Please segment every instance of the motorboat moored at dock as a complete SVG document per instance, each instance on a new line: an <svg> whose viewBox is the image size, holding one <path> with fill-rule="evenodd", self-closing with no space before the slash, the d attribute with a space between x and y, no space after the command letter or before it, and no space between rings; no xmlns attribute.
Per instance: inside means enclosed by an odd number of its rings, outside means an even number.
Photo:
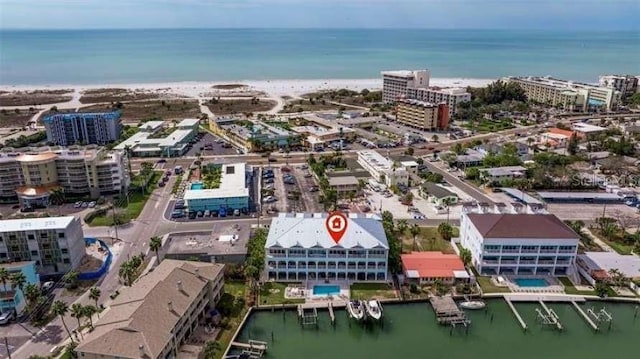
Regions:
<svg viewBox="0 0 640 359"><path fill-rule="evenodd" d="M382 317L382 313L383 311L381 303L377 300L368 300L370 301L365 301L365 307L367 315L372 318L376 320L380 320Z"/></svg>
<svg viewBox="0 0 640 359"><path fill-rule="evenodd" d="M346 307L348 313L350 317L358 321L363 319L365 315L365 310L363 302L358 300L353 300L348 302Z"/></svg>

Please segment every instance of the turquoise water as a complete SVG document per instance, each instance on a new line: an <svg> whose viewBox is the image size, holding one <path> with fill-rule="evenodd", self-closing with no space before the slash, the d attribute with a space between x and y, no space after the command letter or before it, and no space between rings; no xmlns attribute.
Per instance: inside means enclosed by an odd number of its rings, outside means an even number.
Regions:
<svg viewBox="0 0 640 359"><path fill-rule="evenodd" d="M536 323L536 309L540 305L515 303L516 307L530 328L525 333L505 302L501 299L487 301L487 311L481 310L466 311L472 322L468 334L462 329L453 331L448 327L438 325L430 304L422 303L384 306L384 325L361 325L348 319L344 309L335 309L336 324L332 327L327 311L320 311L318 328L301 328L295 311L266 311L253 313L241 331L237 341L246 342L250 339L266 341L268 345L267 359L289 359L294 358L317 359L343 358L356 359L420 358L439 359L573 359L577 358L586 359L608 358L625 359L638 358L638 340L640 333L640 317L634 318L634 305L590 302L581 305L584 310L593 307L598 310L604 306L612 314L614 319L611 329L604 327L596 334L570 304L547 304L557 313L565 329L561 332Z"/></svg>
<svg viewBox="0 0 640 359"><path fill-rule="evenodd" d="M192 183L190 187L191 190L200 190L204 189L204 184L202 183Z"/></svg>
<svg viewBox="0 0 640 359"><path fill-rule="evenodd" d="M545 287L549 286L549 284L545 279L539 278L517 278L514 280L517 285L521 287Z"/></svg>
<svg viewBox="0 0 640 359"><path fill-rule="evenodd" d="M339 294L340 292L340 287L335 285L317 285L313 286L313 295L332 295Z"/></svg>
<svg viewBox="0 0 640 359"><path fill-rule="evenodd" d="M277 29L198 29L158 30L40 30L34 31L0 30L0 84L83 84L182 81L205 81L344 78L379 78L381 69L430 68L433 77L494 78L507 75L550 75L580 81L595 82L601 73L640 73L640 46L637 32L607 32L499 30L439 30Z"/></svg>

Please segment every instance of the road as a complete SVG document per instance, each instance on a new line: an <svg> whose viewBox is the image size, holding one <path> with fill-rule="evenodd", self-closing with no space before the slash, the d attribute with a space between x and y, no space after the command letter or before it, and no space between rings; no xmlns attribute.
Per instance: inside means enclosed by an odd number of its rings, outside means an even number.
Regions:
<svg viewBox="0 0 640 359"><path fill-rule="evenodd" d="M441 162L433 162L425 161L425 164L431 172L440 173L447 182L454 186L459 188L477 201L479 202L494 203L494 202L491 198L487 196L480 190L476 187L465 182L459 179L458 176L451 173L445 170L445 165Z"/></svg>

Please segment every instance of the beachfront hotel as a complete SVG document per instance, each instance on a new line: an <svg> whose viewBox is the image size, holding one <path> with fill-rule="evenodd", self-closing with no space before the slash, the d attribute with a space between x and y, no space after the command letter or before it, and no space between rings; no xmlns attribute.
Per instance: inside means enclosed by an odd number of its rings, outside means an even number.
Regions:
<svg viewBox="0 0 640 359"><path fill-rule="evenodd" d="M557 217L550 214L519 214L473 213L463 211L461 218L460 237L461 245L471 251L473 264L481 275L541 275L566 276L573 275L579 240L579 236Z"/></svg>
<svg viewBox="0 0 640 359"><path fill-rule="evenodd" d="M346 232L338 243L334 242L325 227L327 213L282 213L272 220L265 246L266 251L265 272L269 279L281 281L329 280L370 281L386 281L388 269L388 243L382 224L379 219L373 216L349 214Z"/></svg>
<svg viewBox="0 0 640 359"><path fill-rule="evenodd" d="M86 195L95 198L104 194L114 194L126 191L130 183L125 156L121 152L89 147L82 149L54 149L48 148L42 151L14 152L0 152L0 200L8 202L17 201L25 208L45 207L49 205L49 198L52 190L59 188L65 193L79 196Z"/></svg>
<svg viewBox="0 0 640 359"><path fill-rule="evenodd" d="M402 98L406 98L409 89L422 88L428 88L429 84L430 73L428 69L411 71L407 70L385 71L381 72L383 81L383 89L382 98L384 103L393 103Z"/></svg>
<svg viewBox="0 0 640 359"><path fill-rule="evenodd" d="M620 91L622 99L628 97L634 94L640 90L638 85L640 81L640 76L626 75L603 75L599 77L599 86L609 88Z"/></svg>
<svg viewBox="0 0 640 359"><path fill-rule="evenodd" d="M115 150L126 150L133 157L178 157L184 155L188 150L188 145L197 134L200 121L199 119L185 119L174 126L167 127L164 121L151 121L141 124L138 132L116 146Z"/></svg>
<svg viewBox="0 0 640 359"><path fill-rule="evenodd" d="M78 267L85 253L85 243L82 228L79 220L72 216L53 217L22 219L0 220L0 263L27 261L34 261L39 274L63 273Z"/></svg>
<svg viewBox="0 0 640 359"><path fill-rule="evenodd" d="M457 107L460 103L471 101L471 94L467 92L465 88L443 88L434 87L430 88L419 88L409 89L407 93L407 98L437 104L447 104L450 118L456 113Z"/></svg>
<svg viewBox="0 0 640 359"><path fill-rule="evenodd" d="M429 131L443 130L448 129L450 112L447 103L436 104L417 100L408 100L404 99L396 101L396 120L401 123L420 130Z"/></svg>
<svg viewBox="0 0 640 359"><path fill-rule="evenodd" d="M120 293L107 310L94 324L94 330L86 334L75 350L79 358L92 359L142 358L151 359L161 359L181 357L199 357L180 352L180 347L197 332L204 331L203 324L212 321L216 313L211 311L219 301L223 293L224 275L224 264L164 259L154 270L139 278L133 286L120 289Z"/></svg>
<svg viewBox="0 0 640 359"><path fill-rule="evenodd" d="M122 127L120 119L121 115L120 111L111 111L113 112L93 113L60 113L45 116L43 120L47 135L47 141L57 145L66 146L77 144L106 144L115 141L119 138Z"/></svg>
<svg viewBox="0 0 640 359"><path fill-rule="evenodd" d="M190 185L191 187L184 192L184 199L187 206L190 211L197 211L214 210L218 211L223 208L227 210L248 210L249 206L249 187L246 181L250 175L246 163L234 163L221 165L221 178L218 188L205 189L203 182L195 182Z"/></svg>
<svg viewBox="0 0 640 359"><path fill-rule="evenodd" d="M561 107L566 110L586 112L591 110L600 109L610 111L616 108L620 102L621 94L617 89L557 79L549 77L506 77L503 81L517 84L524 90L528 100L548 105Z"/></svg>

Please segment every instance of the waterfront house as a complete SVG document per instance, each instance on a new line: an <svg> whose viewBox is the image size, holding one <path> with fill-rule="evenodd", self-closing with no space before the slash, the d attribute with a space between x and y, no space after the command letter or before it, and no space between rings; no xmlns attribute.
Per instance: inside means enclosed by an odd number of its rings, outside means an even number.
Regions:
<svg viewBox="0 0 640 359"><path fill-rule="evenodd" d="M461 259L455 254L447 254L437 251L430 251L426 252L412 252L409 254L402 254L401 257L403 271L405 278L405 283L410 283L418 285L433 284L436 280L440 280L444 284L452 285L457 281L468 281L470 277Z"/></svg>
<svg viewBox="0 0 640 359"><path fill-rule="evenodd" d="M281 281L328 280L371 281L386 281L388 269L388 242L381 222L376 216L349 214L346 231L338 243L332 239L325 226L327 213L282 213L272 220L265 246L266 258L266 274L269 279Z"/></svg>

